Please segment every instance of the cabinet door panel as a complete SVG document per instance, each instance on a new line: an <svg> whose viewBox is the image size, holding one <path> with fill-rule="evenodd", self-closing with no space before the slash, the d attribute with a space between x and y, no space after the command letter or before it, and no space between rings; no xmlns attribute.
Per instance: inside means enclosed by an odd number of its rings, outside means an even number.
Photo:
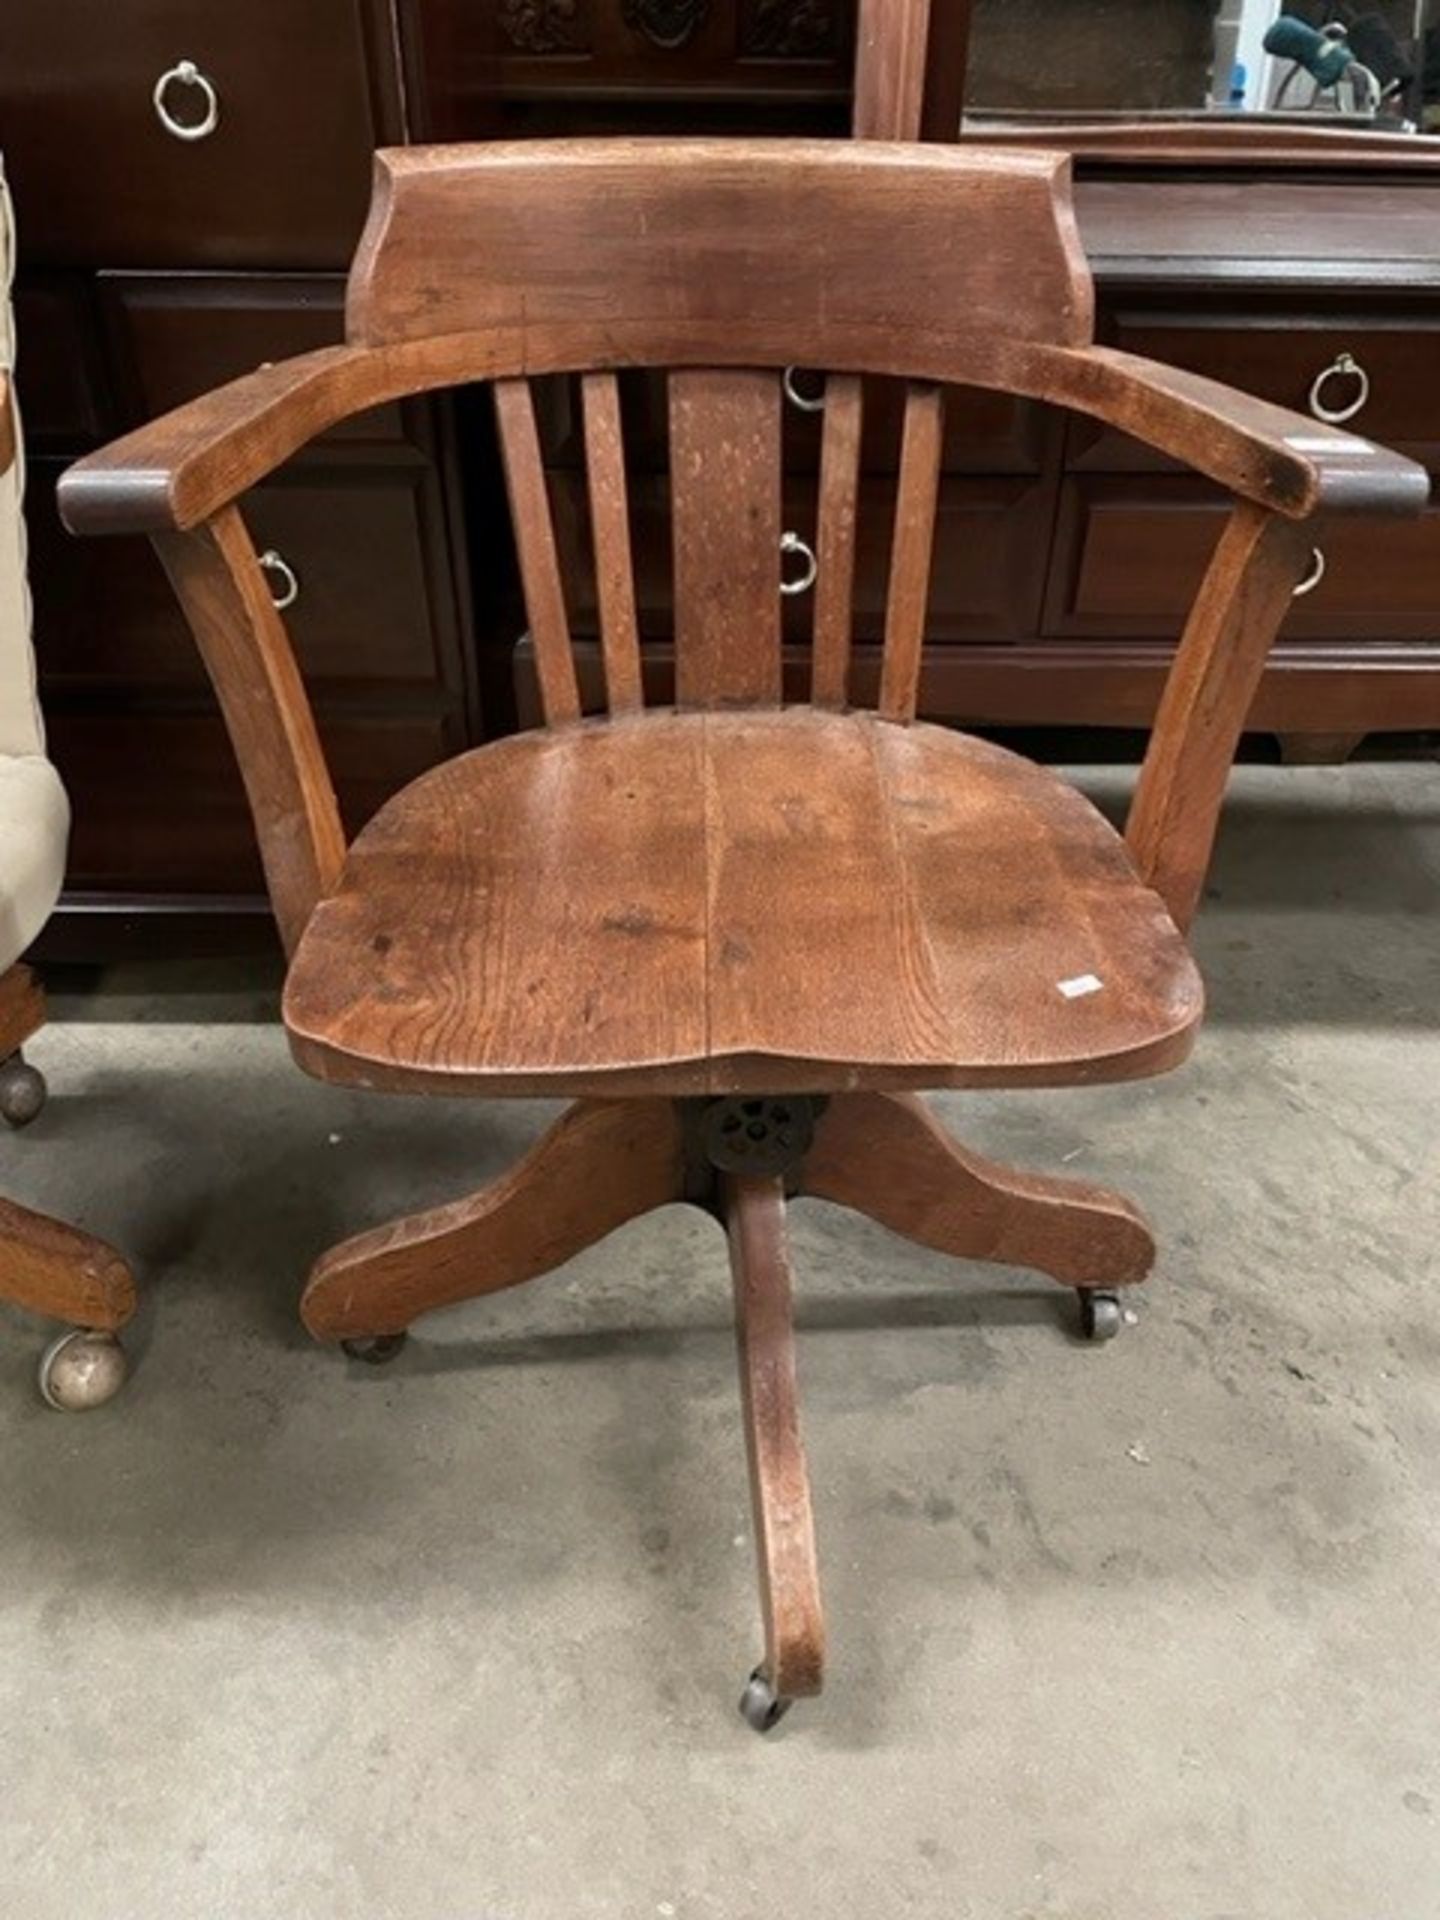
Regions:
<svg viewBox="0 0 1440 1920"><path fill-rule="evenodd" d="M443 664L449 611L431 603L426 550L435 516L428 473L407 468L335 473L311 468L291 470L282 481L255 489L243 506L258 551L276 550L293 570L301 591L285 617L306 679L318 696L373 687L386 696L406 686L430 687L450 677ZM45 680L54 688L102 684L177 690L202 686L205 675L187 626L148 541L126 538L76 541L63 530L54 511L53 488L62 464L43 460L32 465L29 507L37 650ZM272 577L278 594L284 579L277 569Z"/></svg>
<svg viewBox="0 0 1440 1920"><path fill-rule="evenodd" d="M1224 523L1228 504L1206 487L1184 480L1139 481L1098 476L1066 481L1047 606L1046 631L1057 636L1161 638L1179 633ZM1346 640L1351 639L1435 640L1436 581L1440 579L1440 508L1413 520L1333 519L1315 527L1315 542L1324 557L1324 576L1314 591L1296 600L1282 631L1282 639Z"/></svg>
<svg viewBox="0 0 1440 1920"><path fill-rule="evenodd" d="M24 258L37 264L345 266L364 220L376 132L361 0L250 0L226 7L204 0L130 0L104 6L90 0L11 0L0 40L0 116L9 181L19 210ZM218 117L213 132L199 139L179 139L164 129L152 95L161 76L189 60L213 88ZM167 108L182 125L201 122L208 97L200 83L176 79L163 94Z"/></svg>

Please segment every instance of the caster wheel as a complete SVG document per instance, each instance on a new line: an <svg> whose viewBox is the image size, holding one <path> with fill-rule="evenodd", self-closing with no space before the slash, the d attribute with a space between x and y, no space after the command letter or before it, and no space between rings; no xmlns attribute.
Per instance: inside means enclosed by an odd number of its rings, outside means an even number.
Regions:
<svg viewBox="0 0 1440 1920"><path fill-rule="evenodd" d="M761 1669L756 1668L747 1682L739 1702L739 1710L748 1725L756 1732L763 1734L772 1730L786 1714L793 1703L791 1699L778 1695Z"/></svg>
<svg viewBox="0 0 1440 1920"><path fill-rule="evenodd" d="M1119 1296L1115 1293L1082 1288L1079 1292L1082 1333L1087 1340L1098 1342L1108 1341L1116 1337L1123 1325L1123 1315Z"/></svg>
<svg viewBox="0 0 1440 1920"><path fill-rule="evenodd" d="M393 1361L402 1350L408 1337L404 1331L399 1333L357 1337L340 1341L341 1347L348 1357L371 1366L380 1366Z"/></svg>
<svg viewBox="0 0 1440 1920"><path fill-rule="evenodd" d="M86 1411L104 1404L117 1394L128 1376L128 1362L123 1348L114 1334L77 1328L59 1336L46 1348L39 1363L38 1382L41 1395L51 1408L61 1411Z"/></svg>
<svg viewBox="0 0 1440 1920"><path fill-rule="evenodd" d="M17 1053L0 1064L0 1114L12 1127L19 1128L31 1123L41 1112L47 1098L47 1086L43 1075Z"/></svg>

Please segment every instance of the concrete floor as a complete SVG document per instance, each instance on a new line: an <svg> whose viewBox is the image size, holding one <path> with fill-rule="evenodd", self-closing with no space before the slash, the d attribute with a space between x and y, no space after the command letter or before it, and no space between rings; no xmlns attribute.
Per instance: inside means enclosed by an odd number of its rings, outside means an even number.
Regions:
<svg viewBox="0 0 1440 1920"><path fill-rule="evenodd" d="M1151 1208L1165 1248L1136 1325L1107 1350L1075 1341L1065 1295L1018 1272L959 1268L818 1205L796 1209L803 1380L831 1636L830 1687L763 1742L732 1711L758 1639L722 1238L704 1220L674 1211L635 1226L542 1285L433 1319L391 1370L365 1371L308 1345L293 1311L306 1263L343 1232L473 1186L511 1159L547 1116L541 1106L417 1104L327 1092L289 1067L267 990L164 992L152 973L67 1001L32 1051L55 1086L43 1120L1 1149L0 1187L110 1234L133 1250L146 1290L126 1397L85 1419L45 1412L29 1378L41 1329L9 1313L0 1334L0 1913L15 1920L768 1920L932 1914L954 1920L1427 1920L1440 1913L1440 1255L1440 779L1419 765L1240 774L1200 941L1214 1012L1194 1064L1157 1084L1058 1095L943 1098L946 1119L992 1153L1113 1180Z"/></svg>

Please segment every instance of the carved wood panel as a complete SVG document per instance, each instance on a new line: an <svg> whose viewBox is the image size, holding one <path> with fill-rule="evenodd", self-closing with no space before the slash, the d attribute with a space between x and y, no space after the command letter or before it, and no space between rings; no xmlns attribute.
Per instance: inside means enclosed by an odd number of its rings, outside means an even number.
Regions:
<svg viewBox="0 0 1440 1920"><path fill-rule="evenodd" d="M499 0L498 22L504 41L516 52L535 55L566 54L589 51L591 42L588 0Z"/></svg>
<svg viewBox="0 0 1440 1920"><path fill-rule="evenodd" d="M810 59L820 57L837 57L843 50L852 7L844 0L745 0L740 19L739 47L743 56L777 59Z"/></svg>

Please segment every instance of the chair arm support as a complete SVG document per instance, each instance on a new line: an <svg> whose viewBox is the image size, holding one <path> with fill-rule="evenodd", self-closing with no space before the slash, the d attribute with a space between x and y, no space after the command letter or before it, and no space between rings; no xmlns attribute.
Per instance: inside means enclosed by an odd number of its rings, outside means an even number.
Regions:
<svg viewBox="0 0 1440 1920"><path fill-rule="evenodd" d="M1355 512L1404 516L1418 514L1429 500L1430 478L1420 465L1360 437L1255 398L1204 377L1111 349L1048 350L1043 397L1097 418L1182 461L1235 494L1297 520L1315 513Z"/></svg>
<svg viewBox="0 0 1440 1920"><path fill-rule="evenodd" d="M75 463L60 480L59 501L62 521L75 534L186 531L202 523L286 460L306 442L352 412L383 398L380 357L365 349L341 346L322 349L256 370L186 404Z"/></svg>

